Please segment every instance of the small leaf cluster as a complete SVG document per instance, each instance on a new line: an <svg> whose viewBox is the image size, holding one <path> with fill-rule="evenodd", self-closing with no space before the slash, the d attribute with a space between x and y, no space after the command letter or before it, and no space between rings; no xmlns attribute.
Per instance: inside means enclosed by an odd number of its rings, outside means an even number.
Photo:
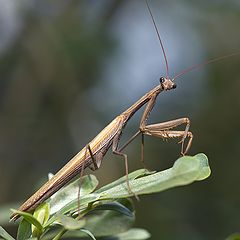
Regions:
<svg viewBox="0 0 240 240"><path fill-rule="evenodd" d="M12 210L22 217L18 227L17 240L36 239L46 240L51 239L55 240L67 238L86 238L91 239L138 240L148 239L150 235L146 230L132 227L135 221L135 212L133 202L130 198L135 195L150 194L163 191L170 188L189 184L195 181L203 180L210 175L210 169L206 155L201 153L194 156L185 156L178 159L171 168L158 172L151 172L145 169L140 169L133 172L128 175L128 179L131 191L129 191L125 176L107 185L97 189L98 181L94 175L87 175L80 179L74 181L53 195L50 199L39 206L32 214L15 210ZM13 240L14 238L10 236L1 226L0 231L0 239ZM81 187L79 193L79 185Z"/></svg>

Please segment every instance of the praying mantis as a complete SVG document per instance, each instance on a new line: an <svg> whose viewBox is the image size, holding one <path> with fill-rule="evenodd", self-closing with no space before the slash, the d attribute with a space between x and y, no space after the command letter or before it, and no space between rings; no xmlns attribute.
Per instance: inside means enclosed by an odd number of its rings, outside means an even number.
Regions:
<svg viewBox="0 0 240 240"><path fill-rule="evenodd" d="M147 1L146 1L148 9L152 19L159 41L164 57L166 68L166 77L160 77L158 85L149 91L126 110L114 119L91 141L61 169L33 195L20 206L19 211L32 211L66 184L73 178L80 173L82 174L83 170L88 167L93 170L97 170L101 165L103 159L108 150L111 148L113 153L123 158L125 163L126 171L126 183L129 190L131 191L128 179L128 157L123 151L125 147L139 135L147 135L165 139L174 138L179 138L181 145L181 154L184 155L188 152L191 146L193 138L193 135L190 131L190 120L186 117L159 123L149 124L147 122L149 116L156 102L157 98L161 92L168 91L175 89L176 87L175 79L189 71L200 66L200 64L187 69L173 78L169 78L168 69L168 62L161 38ZM119 147L119 143L123 129L136 112L144 106L146 106L140 120L139 129L122 147ZM227 56L208 61L201 64L202 65L236 54L232 54ZM180 125L185 125L185 129L181 131L173 130ZM14 221L19 218L19 214L13 214L10 219Z"/></svg>

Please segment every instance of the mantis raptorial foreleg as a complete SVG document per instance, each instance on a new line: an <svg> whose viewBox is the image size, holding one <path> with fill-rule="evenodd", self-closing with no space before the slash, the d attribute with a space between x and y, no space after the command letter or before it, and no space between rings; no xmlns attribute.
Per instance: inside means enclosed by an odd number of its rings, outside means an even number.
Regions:
<svg viewBox="0 0 240 240"><path fill-rule="evenodd" d="M142 133L148 135L158 137L165 139L172 138L181 138L180 142L178 142L182 144L181 150L181 154L184 155L187 153L191 146L193 135L189 130L190 124L190 120L187 118L182 118L178 119L165 122L143 126L141 129ZM184 131L179 131L169 130L183 124L187 124ZM186 145L186 149L185 146L185 142L186 138L190 138Z"/></svg>
<svg viewBox="0 0 240 240"><path fill-rule="evenodd" d="M187 118L181 118L173 120L160 123L146 125L148 117L155 103L157 95L153 95L147 104L147 105L143 113L140 123L139 131L134 134L120 149L120 151L122 150L140 134L142 134L141 155L141 161L144 166L145 166L144 161L144 135L148 135L158 137L165 139L172 138L180 138L182 139L178 142L182 144L181 149L181 155L185 155L189 150L191 146L193 137L193 134L189 131L190 125L190 120ZM186 124L185 130L183 131L179 131L169 130L184 124ZM186 148L185 147L185 142L186 138L189 138Z"/></svg>

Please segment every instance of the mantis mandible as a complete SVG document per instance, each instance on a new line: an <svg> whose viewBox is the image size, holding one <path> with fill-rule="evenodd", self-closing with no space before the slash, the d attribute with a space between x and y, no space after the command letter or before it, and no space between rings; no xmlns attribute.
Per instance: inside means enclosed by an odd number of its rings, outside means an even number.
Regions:
<svg viewBox="0 0 240 240"><path fill-rule="evenodd" d="M126 181L128 189L131 191L128 179L128 159L126 154L121 151L140 134L143 136L148 135L164 139L173 138L179 138L181 145L181 154L184 155L188 152L191 146L193 138L193 134L189 131L190 125L190 120L186 117L160 123L151 124L147 124L147 120L154 106L158 96L162 92L171 90L177 88L174 80L187 72L206 64L228 57L235 55L235 54L213 59L191 67L180 73L170 80L168 70L168 62L161 38L147 1L146 0L147 7L154 25L164 57L166 68L166 77L160 77L158 85L144 95L126 110L114 119L91 141L61 169L35 193L19 207L19 211L32 211L66 184L74 177L88 167L93 170L97 170L101 165L103 159L108 150L112 147L112 153L120 156L125 160L126 174ZM129 140L129 141L120 148L119 143L123 129L134 114L145 105L146 106L141 118L138 131ZM185 130L181 131L172 130L182 124L185 124ZM18 214L13 214L10 219L14 221L20 217Z"/></svg>

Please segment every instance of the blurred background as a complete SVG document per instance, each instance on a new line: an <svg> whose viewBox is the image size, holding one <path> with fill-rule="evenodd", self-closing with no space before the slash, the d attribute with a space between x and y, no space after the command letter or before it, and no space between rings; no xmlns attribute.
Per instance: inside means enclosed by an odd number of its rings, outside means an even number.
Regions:
<svg viewBox="0 0 240 240"><path fill-rule="evenodd" d="M122 112L141 96L157 85L160 77L166 74L163 57L155 30L144 1L131 0L49 1L0 0L0 190L0 222L2 226L9 214L9 207L16 207L37 189L45 181L49 172L55 173L59 169L116 116ZM174 189L158 194L141 197L141 201L136 203L136 226L146 228L152 235L152 239L224 239L233 232L240 231L239 215L240 205L239 175L240 163L240 94L239 55L203 67L187 74L176 80L178 87L175 91L161 93L149 120L150 124L182 117L190 117L194 139L190 154L204 152L209 157L212 174L209 179L187 186ZM240 51L240 2L236 0L201 1L173 0L149 1L161 35L169 61L170 74L172 77L186 68L209 59ZM170 167L180 155L180 145L174 139L164 143L161 139L146 137L145 146L145 159L147 167L153 170L161 170ZM124 175L124 163L120 158L108 153L104 160L101 168L95 172L102 186ZM143 167L140 163L140 139L136 139L125 151L129 156L129 166L131 171ZM130 121L123 134L122 144L137 130L142 110ZM13 225L3 225L14 234L16 230Z"/></svg>

